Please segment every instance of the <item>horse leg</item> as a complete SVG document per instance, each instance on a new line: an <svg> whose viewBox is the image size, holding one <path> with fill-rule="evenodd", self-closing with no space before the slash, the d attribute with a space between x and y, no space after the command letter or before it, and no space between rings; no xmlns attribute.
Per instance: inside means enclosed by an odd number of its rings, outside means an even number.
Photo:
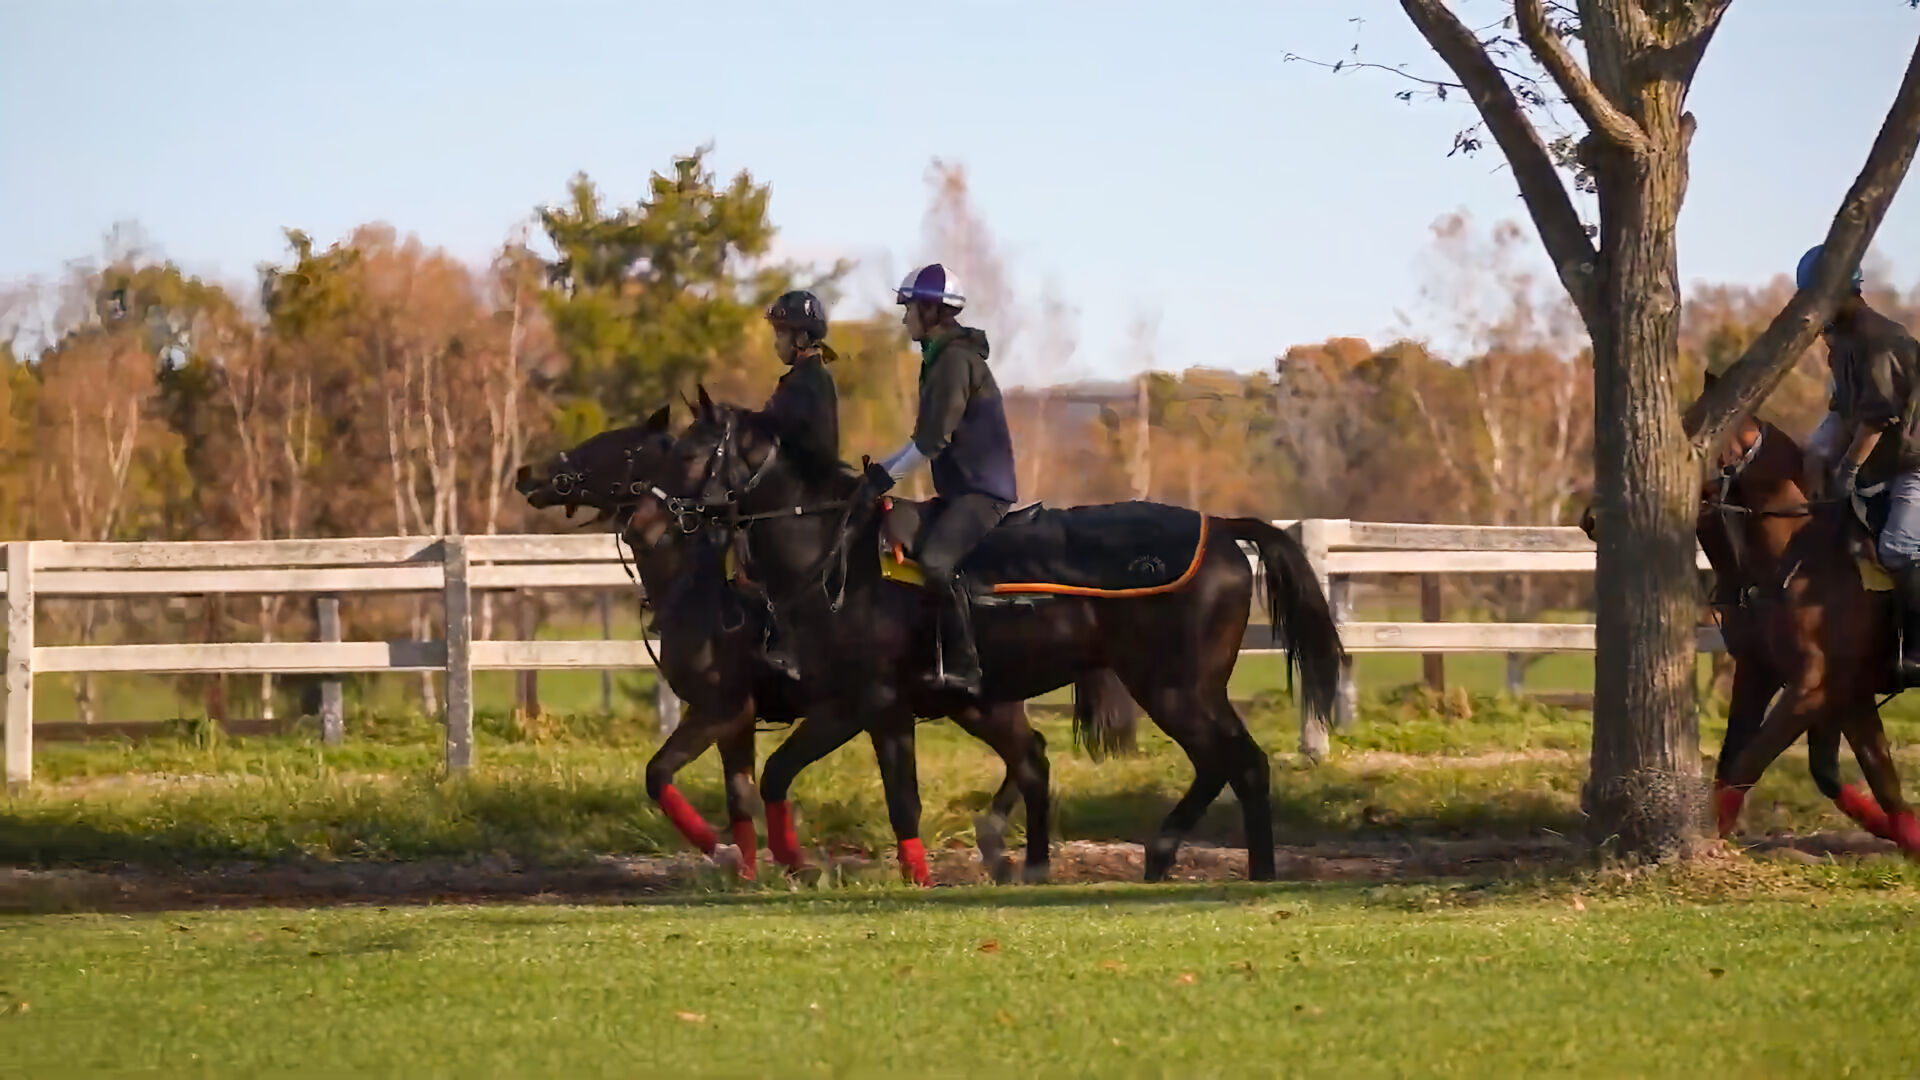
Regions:
<svg viewBox="0 0 1920 1080"><path fill-rule="evenodd" d="M1228 761L1227 781L1242 809L1248 861L1248 880L1269 881L1275 877L1275 851L1270 797L1271 769L1266 753L1252 737L1230 700L1224 684L1218 689L1211 715L1222 738Z"/></svg>
<svg viewBox="0 0 1920 1080"><path fill-rule="evenodd" d="M1732 834L1747 793L1773 761L1816 723L1832 723L1826 688L1815 671L1814 678L1789 688L1722 775L1724 784L1717 787L1714 799L1718 832L1723 838Z"/></svg>
<svg viewBox="0 0 1920 1080"><path fill-rule="evenodd" d="M753 778L755 759L755 733L750 714L747 722L718 741L723 770L731 835L740 855L739 876L747 881L755 879L758 844L753 811L755 796Z"/></svg>
<svg viewBox="0 0 1920 1080"><path fill-rule="evenodd" d="M681 722L651 757L645 769L645 785L648 795L687 841L708 856L713 855L716 845L716 834L671 782L678 771L712 746L724 726L708 713L689 704Z"/></svg>
<svg viewBox="0 0 1920 1080"><path fill-rule="evenodd" d="M1728 725L1717 759L1714 780L1715 795L1727 786L1725 779L1734 759L1751 740L1766 718L1769 705L1783 683L1762 656L1750 656L1737 659L1729 698Z"/></svg>
<svg viewBox="0 0 1920 1080"><path fill-rule="evenodd" d="M1899 779L1879 716L1876 709L1859 715L1847 732L1857 760L1879 806L1887 815L1887 838L1891 839L1910 857L1920 858L1920 824L1904 799Z"/></svg>
<svg viewBox="0 0 1920 1080"><path fill-rule="evenodd" d="M1842 784L1839 771L1839 752L1844 724L1821 723L1808 732L1809 771L1821 793L1834 802L1844 814L1874 835L1889 837L1887 815L1868 793L1855 786ZM1865 708L1873 709L1870 700Z"/></svg>
<svg viewBox="0 0 1920 1080"><path fill-rule="evenodd" d="M1127 679L1129 690L1154 723L1186 752L1194 769L1194 781L1164 819L1159 830L1146 847L1143 878L1149 882L1165 881L1174 865L1180 843L1227 784L1232 770L1227 765L1229 754L1220 743L1215 724L1203 699L1178 687L1138 685L1134 679Z"/></svg>
<svg viewBox="0 0 1920 1080"><path fill-rule="evenodd" d="M841 719L839 714L816 708L814 714L802 719L793 732L768 758L761 775L760 793L765 805L770 857L789 871L798 871L804 864L797 841L788 797L793 780L808 765L832 753L859 733L859 728Z"/></svg>
<svg viewBox="0 0 1920 1080"><path fill-rule="evenodd" d="M926 853L919 835L921 802L918 790L913 717L890 716L868 729L883 783L890 822L896 836L902 873L917 886L926 887L932 884Z"/></svg>
<svg viewBox="0 0 1920 1080"><path fill-rule="evenodd" d="M1006 776L985 814L975 820L976 836L982 859L994 882L1004 884L1011 879L1011 865L1005 854L1004 840L1009 816L1016 802L1024 800L1027 810L1027 849L1022 871L1023 880L1028 883L1045 882L1049 872L1049 772L1044 740L1028 723L1024 705L1017 703L993 706L983 711L967 710L953 718L956 724L990 746L1005 763Z"/></svg>
<svg viewBox="0 0 1920 1080"><path fill-rule="evenodd" d="M1026 808L1026 848L1021 875L1024 884L1044 884L1050 879L1050 766L1046 753L1046 741L1041 733L1028 727L1027 755L1020 770L1022 798Z"/></svg>

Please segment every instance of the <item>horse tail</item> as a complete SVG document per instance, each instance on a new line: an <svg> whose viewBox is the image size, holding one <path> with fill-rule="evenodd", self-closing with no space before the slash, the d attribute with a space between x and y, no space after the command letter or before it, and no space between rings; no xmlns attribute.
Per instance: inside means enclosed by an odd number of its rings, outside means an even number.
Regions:
<svg viewBox="0 0 1920 1080"><path fill-rule="evenodd" d="M1325 722L1330 721L1336 699L1339 676L1346 653L1326 597L1319 584L1317 574L1298 541L1287 532L1254 518L1216 518L1213 525L1229 536L1256 546L1265 574L1267 609L1274 641L1286 648L1290 675L1298 675L1309 714Z"/></svg>
<svg viewBox="0 0 1920 1080"><path fill-rule="evenodd" d="M1073 742L1096 762L1111 757L1131 756L1137 752L1136 732L1138 711L1123 683L1111 669L1104 668L1081 673L1073 683Z"/></svg>

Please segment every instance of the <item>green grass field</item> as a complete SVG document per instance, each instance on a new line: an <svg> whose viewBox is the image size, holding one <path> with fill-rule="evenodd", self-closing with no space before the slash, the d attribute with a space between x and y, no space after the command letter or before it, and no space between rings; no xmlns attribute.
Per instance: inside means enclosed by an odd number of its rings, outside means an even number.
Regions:
<svg viewBox="0 0 1920 1080"><path fill-rule="evenodd" d="M511 866L543 888L614 860L684 851L640 786L656 736L646 710L597 713L597 678L548 679L549 702L573 684L578 707L541 721L514 720L495 698L478 717L477 768L445 778L437 723L391 706L354 710L345 746L322 747L310 727L272 738L230 738L187 724L172 738L37 747L35 785L0 802L0 879L0 1075L578 1075L799 1076L1681 1075L1735 1068L1770 1076L1901 1075L1920 1054L1908 1007L1920 987L1920 867L1892 857L1728 853L1673 867L1631 872L1584 858L1538 857L1398 871L1390 882L906 889L893 885L892 841L870 748L856 741L806 772L795 790L801 840L820 855L865 853L879 862L808 885L735 884L718 868L673 878L658 890L554 891L596 904L430 902L440 893L239 889L213 910L189 891L284 870L406 875L432 867ZM1417 675L1416 657L1379 677L1328 763L1310 767L1294 753L1298 720L1266 661L1251 657L1239 674L1253 732L1270 753L1278 840L1300 852L1442 849L1449 840L1513 847L1578 832L1590 718L1524 700L1383 688ZM1073 750L1064 718L1035 713L1051 749L1056 840L1137 842L1148 836L1191 778L1183 754L1148 726L1138 756L1095 764ZM997 759L946 723L918 729L924 837L935 851L973 845L973 820L1002 776ZM1748 803L1746 836L1847 828L1813 788L1797 749L1771 771ZM707 757L681 773L680 787L711 821L722 817L717 764ZM1887 718L1904 770L1920 772L1920 713L1896 703ZM1224 795L1195 831L1199 843L1239 844L1240 810ZM1723 722L1703 716L1703 760L1719 742ZM784 733L761 735L761 759Z"/></svg>
<svg viewBox="0 0 1920 1080"><path fill-rule="evenodd" d="M1769 1076L1902 1075L1920 1058L1910 1004L1920 989L1920 916L1910 884L1870 889L1819 869L1769 872L1764 890L1701 903L1671 881L1642 881L1613 896L1562 889L1434 890L1342 886L972 889L927 894L857 890L836 896L676 901L616 907L429 907L17 918L0 922L0 1072L44 1076L155 1070L165 1075L686 1076L1685 1076L1737 1069Z"/></svg>

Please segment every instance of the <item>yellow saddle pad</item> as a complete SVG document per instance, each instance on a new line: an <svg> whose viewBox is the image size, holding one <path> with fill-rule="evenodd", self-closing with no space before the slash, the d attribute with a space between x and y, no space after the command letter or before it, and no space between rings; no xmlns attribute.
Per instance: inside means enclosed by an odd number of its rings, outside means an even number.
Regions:
<svg viewBox="0 0 1920 1080"><path fill-rule="evenodd" d="M1889 592L1895 586L1891 575L1874 560L1863 557L1856 557L1863 586L1870 592Z"/></svg>

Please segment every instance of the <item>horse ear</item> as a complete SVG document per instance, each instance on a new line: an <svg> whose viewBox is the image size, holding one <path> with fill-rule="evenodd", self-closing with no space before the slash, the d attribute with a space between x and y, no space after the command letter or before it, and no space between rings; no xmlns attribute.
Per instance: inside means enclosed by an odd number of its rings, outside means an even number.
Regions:
<svg viewBox="0 0 1920 1080"><path fill-rule="evenodd" d="M702 383L697 388L698 406L703 416L711 417L714 412L714 403Z"/></svg>
<svg viewBox="0 0 1920 1080"><path fill-rule="evenodd" d="M671 404L669 403L656 411L644 421L642 428L649 431L663 431L667 429L671 418Z"/></svg>

